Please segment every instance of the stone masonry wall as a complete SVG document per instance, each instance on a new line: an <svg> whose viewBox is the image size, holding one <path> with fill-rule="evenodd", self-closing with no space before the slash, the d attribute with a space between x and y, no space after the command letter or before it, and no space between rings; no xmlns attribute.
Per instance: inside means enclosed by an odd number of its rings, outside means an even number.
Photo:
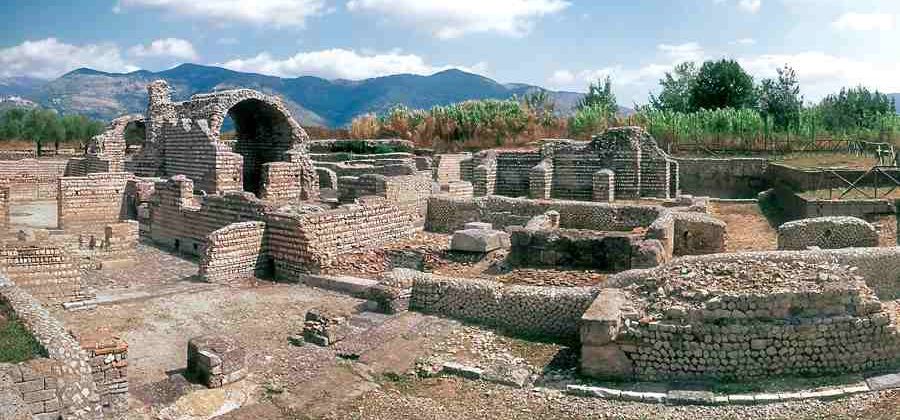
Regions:
<svg viewBox="0 0 900 420"><path fill-rule="evenodd" d="M56 198L58 193L58 179L64 175L66 168L66 161L57 159L25 159L13 161L6 161L0 160L0 181L5 181L9 188L9 201L18 202L42 200L52 200Z"/></svg>
<svg viewBox="0 0 900 420"><path fill-rule="evenodd" d="M864 220L853 217L822 217L820 218L805 219L784 223L778 229L778 249L801 250L814 246L825 249L830 249L856 247L878 247L878 234L873 226Z"/></svg>
<svg viewBox="0 0 900 420"><path fill-rule="evenodd" d="M237 192L201 197L195 197L193 182L182 176L175 176L168 180L159 182L155 186L150 209L150 227L149 236L155 242L168 248L198 256L204 255L204 249L208 235L214 231L236 222L258 221L263 219L263 214L274 209L250 193Z"/></svg>
<svg viewBox="0 0 900 420"><path fill-rule="evenodd" d="M88 356L77 341L71 336L63 324L58 321L30 295L4 277L0 281L0 296L13 311L18 318L29 330L55 364L51 374L56 378L56 394L59 400L59 413L66 419L98 419L102 414L98 390L93 375ZM46 389L52 389L45 380L42 386ZM46 410L47 401L53 401L51 399L44 400Z"/></svg>
<svg viewBox="0 0 900 420"><path fill-rule="evenodd" d="M668 309L646 322L642 310L636 310L627 299L598 299L582 320L582 372L597 377L627 377L642 380L754 380L776 376L817 376L855 372L875 371L894 366L900 361L900 335L889 306L883 305L879 298L896 292L896 285L890 290L877 290L886 282L897 282L900 265L897 250L880 250L871 254L854 249L834 251L765 252L686 257L654 270L627 272L611 277L607 284L613 288L646 281L656 284L662 271L678 270L678 264L702 267L732 263L737 270L750 265L768 267L787 262L803 262L806 266L841 267L845 264L859 269L850 272L861 277L860 284L833 278L834 285L818 291L796 291L790 288L774 294L747 292L717 292L699 297L698 306ZM893 261L873 268L875 261L886 261L884 257ZM746 279L751 282L765 279Z"/></svg>
<svg viewBox="0 0 900 420"><path fill-rule="evenodd" d="M161 176L184 175L193 180L195 188L211 194L243 190L242 177L243 159L241 155L234 153L225 145L217 141L204 121L183 120L177 123L167 124L161 129L165 140L161 150L166 163L162 168Z"/></svg>
<svg viewBox="0 0 900 420"><path fill-rule="evenodd" d="M758 193L766 189L769 184L766 173L768 164L768 160L764 158L726 158L722 159L704 158L674 158L679 164L679 183L682 193L700 196L706 196L722 198L755 198Z"/></svg>
<svg viewBox="0 0 900 420"><path fill-rule="evenodd" d="M71 232L97 232L99 235L107 224L119 222L126 213L124 203L125 189L130 173L104 173L92 174L82 177L64 177L59 179L58 220L59 228Z"/></svg>
<svg viewBox="0 0 900 420"><path fill-rule="evenodd" d="M28 416L24 419L57 419L60 415L60 401L57 395L58 380L53 371L59 371L59 363L46 358L37 358L18 364L10 364L0 363L0 381L5 374L10 381L15 393ZM0 404L15 404L4 399L0 396ZM1 406L0 414L7 412L8 406ZM18 419L14 416L11 420Z"/></svg>
<svg viewBox="0 0 900 420"><path fill-rule="evenodd" d="M228 225L211 233L207 238L207 243L199 269L200 276L210 283L227 283L238 282L252 277L260 271L266 269L264 237L265 227L264 222L243 222Z"/></svg>
<svg viewBox="0 0 900 420"><path fill-rule="evenodd" d="M276 278L294 281L299 274L318 271L322 265L327 263L340 254L376 247L398 240L410 237L414 231L414 221L411 215L386 198L373 196L359 198L356 203L343 205L333 210L294 214L281 212L274 212L266 215L265 220L268 230L268 251L275 264Z"/></svg>
<svg viewBox="0 0 900 420"><path fill-rule="evenodd" d="M362 196L383 196L412 216L417 227L423 226L426 218L428 201L433 191L433 183L428 172L421 172L415 175L385 177L381 175L371 174L355 177L339 177L339 198L342 203L351 203ZM459 184L455 181L452 185Z"/></svg>
<svg viewBox="0 0 900 420"><path fill-rule="evenodd" d="M93 377L98 389L104 413L108 418L116 418L124 414L128 408L129 385L128 376L128 344L118 337L97 335L77 337L82 348L88 355Z"/></svg>
<svg viewBox="0 0 900 420"><path fill-rule="evenodd" d="M0 268L6 276L17 284L20 289L45 302L67 302L81 300L87 297L82 284L79 268L79 258L76 250L70 249L61 243L45 239L24 241L14 240L6 240L0 250Z"/></svg>
<svg viewBox="0 0 900 420"><path fill-rule="evenodd" d="M560 224L561 228L609 231L630 231L636 228L649 226L665 211L661 208L652 206L618 205L579 201L518 199L499 196L477 197L471 199L442 196L434 196L429 199L428 214L426 229L435 232L451 232L462 229L465 223L477 221L492 223L495 229L504 229L511 225L525 226L532 217L554 210L560 213Z"/></svg>
<svg viewBox="0 0 900 420"><path fill-rule="evenodd" d="M551 287L507 285L494 281L443 277L409 270L395 270L394 275L413 277L410 308L419 311L483 324L516 334L568 340L576 338L578 333L578 322L582 314L590 305L597 293L597 289L585 287Z"/></svg>

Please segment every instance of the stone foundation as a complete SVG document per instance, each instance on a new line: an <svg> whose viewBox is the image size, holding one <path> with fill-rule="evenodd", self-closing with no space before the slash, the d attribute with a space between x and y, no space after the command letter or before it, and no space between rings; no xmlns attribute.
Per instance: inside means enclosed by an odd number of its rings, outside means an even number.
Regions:
<svg viewBox="0 0 900 420"><path fill-rule="evenodd" d="M866 221L853 217L822 217L820 218L804 219L786 223L778 227L778 249L793 250L803 250L813 246L825 249L830 249L856 247L878 247L878 235L874 227Z"/></svg>
<svg viewBox="0 0 900 420"><path fill-rule="evenodd" d="M226 336L209 335L190 339L188 343L187 356L187 373L194 378L210 388L218 388L242 379L247 375L246 360L247 356L244 349L234 340Z"/></svg>

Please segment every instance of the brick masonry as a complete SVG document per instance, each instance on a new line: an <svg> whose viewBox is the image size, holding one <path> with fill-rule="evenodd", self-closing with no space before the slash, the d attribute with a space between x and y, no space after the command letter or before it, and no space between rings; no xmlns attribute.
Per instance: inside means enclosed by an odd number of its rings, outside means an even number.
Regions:
<svg viewBox="0 0 900 420"><path fill-rule="evenodd" d="M118 222L126 215L124 201L126 184L131 175L123 172L117 173L96 173L81 177L64 177L59 179L58 218L59 228L71 233L80 232L94 232L101 236L107 224Z"/></svg>
<svg viewBox="0 0 900 420"><path fill-rule="evenodd" d="M205 280L212 283L228 283L242 280L253 277L258 271L267 269L266 252L264 245L265 224L261 222L243 222L241 223L234 223L213 232L207 237L207 242L203 256L200 263L199 274Z"/></svg>

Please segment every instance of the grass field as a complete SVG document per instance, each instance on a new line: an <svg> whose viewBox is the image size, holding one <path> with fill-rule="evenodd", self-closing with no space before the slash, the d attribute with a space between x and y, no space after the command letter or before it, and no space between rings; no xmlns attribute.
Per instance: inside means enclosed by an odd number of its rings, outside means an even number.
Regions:
<svg viewBox="0 0 900 420"><path fill-rule="evenodd" d="M19 363L33 358L46 356L45 351L23 324L17 320L4 305L0 304L0 363Z"/></svg>

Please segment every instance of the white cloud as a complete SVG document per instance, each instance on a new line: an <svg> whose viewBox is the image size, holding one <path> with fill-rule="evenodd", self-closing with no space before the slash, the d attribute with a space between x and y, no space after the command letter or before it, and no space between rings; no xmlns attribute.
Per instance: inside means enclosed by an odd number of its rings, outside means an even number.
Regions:
<svg viewBox="0 0 900 420"><path fill-rule="evenodd" d="M900 70L900 64L882 64L831 55L823 52L810 51L793 54L770 54L744 58L738 61L749 72L758 78L775 76L775 70L787 64L796 70L802 91L808 100L818 100L826 95L837 91L842 87L861 85L872 87L884 92L900 92L900 81L896 76Z"/></svg>
<svg viewBox="0 0 900 420"><path fill-rule="evenodd" d="M326 13L325 0L191 0L187 1L179 0L120 0L114 8L114 12L120 13L131 7L140 8L156 9L176 15L180 15L207 20L248 23L259 25L272 25L276 27L304 27L308 18Z"/></svg>
<svg viewBox="0 0 900 420"><path fill-rule="evenodd" d="M6 77L15 76L28 76L47 79L54 78L77 68L86 67L101 71L116 72L127 72L139 69L124 60L118 47L113 44L88 44L79 46L63 43L54 38L48 38L43 40L33 41L26 41L16 46L0 49L0 76Z"/></svg>
<svg viewBox="0 0 900 420"><path fill-rule="evenodd" d="M753 13L757 13L761 8L762 4L761 0L739 0L738 7L742 10L746 12Z"/></svg>
<svg viewBox="0 0 900 420"><path fill-rule="evenodd" d="M730 45L738 45L747 46L754 45L756 44L756 40L752 38L741 38L733 41L729 42Z"/></svg>
<svg viewBox="0 0 900 420"><path fill-rule="evenodd" d="M832 22L833 27L840 30L862 31L885 30L889 30L893 28L895 24L895 16L887 13L860 13L850 12L842 15Z"/></svg>
<svg viewBox="0 0 900 420"><path fill-rule="evenodd" d="M485 33L489 32L518 37L529 33L537 20L545 16L559 13L570 5L570 1L562 0L427 0L351 0L347 2L348 11L357 12L371 12L395 19L430 32L435 36L441 39L457 38L470 33Z"/></svg>
<svg viewBox="0 0 900 420"><path fill-rule="evenodd" d="M250 58L230 60L220 65L233 70L254 72L283 77L295 77L303 75L311 75L331 79L347 79L356 80L402 73L426 75L452 68L456 68L475 73L485 73L487 68L486 63L479 63L471 67L461 66L434 66L425 62L420 56L398 52L393 52L378 54L360 54L353 50L338 49L325 50L299 53L291 57L279 59L266 52Z"/></svg>
<svg viewBox="0 0 900 420"><path fill-rule="evenodd" d="M142 45L136 45L129 49L129 52L136 57L169 57L178 59L193 60L197 59L198 55L190 42L186 40L175 38L166 38L152 41L148 46Z"/></svg>
<svg viewBox="0 0 900 420"><path fill-rule="evenodd" d="M677 63L688 61L696 61L701 60L704 56L704 52L701 46L695 42L690 42L676 45L666 44L658 44L657 49L665 54Z"/></svg>

